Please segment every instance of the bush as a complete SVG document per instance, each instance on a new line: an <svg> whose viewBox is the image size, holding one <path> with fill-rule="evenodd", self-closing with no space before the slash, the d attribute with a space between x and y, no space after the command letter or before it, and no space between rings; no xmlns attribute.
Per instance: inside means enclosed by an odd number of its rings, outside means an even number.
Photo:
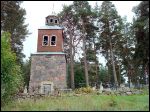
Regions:
<svg viewBox="0 0 150 112"><path fill-rule="evenodd" d="M11 101L11 99L16 92L18 91L22 81L22 74L20 66L16 64L16 57L15 52L14 54L11 50L10 43L10 34L6 32L4 32L2 33L1 42L1 82L2 80L1 85L1 101L2 105L9 101Z"/></svg>
<svg viewBox="0 0 150 112"><path fill-rule="evenodd" d="M84 93L90 93L94 92L93 89L89 86L87 87L82 87L78 89L75 89L75 93L79 94Z"/></svg>
<svg viewBox="0 0 150 112"><path fill-rule="evenodd" d="M109 106L113 107L117 105L117 101L116 101L114 96L111 96L111 101L109 102Z"/></svg>

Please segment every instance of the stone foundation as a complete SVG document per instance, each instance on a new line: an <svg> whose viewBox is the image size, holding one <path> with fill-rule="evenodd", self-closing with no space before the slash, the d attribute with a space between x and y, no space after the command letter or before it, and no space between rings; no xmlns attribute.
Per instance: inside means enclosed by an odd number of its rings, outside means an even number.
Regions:
<svg viewBox="0 0 150 112"><path fill-rule="evenodd" d="M29 85L29 93L37 92L40 93L44 93L45 91L52 92L56 89L54 88L61 89L67 88L66 71L66 61L65 54L32 54L31 57L31 73Z"/></svg>

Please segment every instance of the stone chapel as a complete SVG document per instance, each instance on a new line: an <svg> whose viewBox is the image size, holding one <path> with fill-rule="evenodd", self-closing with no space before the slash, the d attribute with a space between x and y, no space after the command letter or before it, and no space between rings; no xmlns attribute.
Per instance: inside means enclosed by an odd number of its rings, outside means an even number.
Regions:
<svg viewBox="0 0 150 112"><path fill-rule="evenodd" d="M66 73L66 59L65 54L63 48L63 39L64 41L63 32L63 27L60 26L58 17L54 15L50 15L45 18L45 26L39 28L38 31L37 51L38 52L31 54L31 69L29 87L29 93L33 93L35 90L42 94L52 93L56 87L58 89L63 89L67 88Z"/></svg>

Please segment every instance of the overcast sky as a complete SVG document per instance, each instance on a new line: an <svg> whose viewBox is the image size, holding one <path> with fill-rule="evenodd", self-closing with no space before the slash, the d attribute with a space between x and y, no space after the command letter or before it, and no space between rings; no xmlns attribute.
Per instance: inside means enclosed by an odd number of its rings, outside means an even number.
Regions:
<svg viewBox="0 0 150 112"><path fill-rule="evenodd" d="M37 52L37 45L38 29L40 26L44 26L45 24L45 17L51 14L53 9L53 3L54 5L54 10L56 14L62 11L62 5L64 4L68 5L74 2L72 1L25 1L21 4L21 8L22 7L26 10L26 14L25 19L26 17L25 23L28 24L29 24L28 29L31 34L27 37L23 44L24 44L24 47L23 52L26 56L25 60L26 58L27 60L31 53L33 53ZM131 22L134 14L132 11L133 6L137 6L140 2L141 1L112 1L112 2L115 6L118 12L118 14L122 16L122 17L127 16L127 19L130 23ZM96 1L89 1L89 3L93 8L95 5ZM104 58L101 58L101 63L105 64L105 62ZM100 6L102 2L103 1L97 1L98 5Z"/></svg>

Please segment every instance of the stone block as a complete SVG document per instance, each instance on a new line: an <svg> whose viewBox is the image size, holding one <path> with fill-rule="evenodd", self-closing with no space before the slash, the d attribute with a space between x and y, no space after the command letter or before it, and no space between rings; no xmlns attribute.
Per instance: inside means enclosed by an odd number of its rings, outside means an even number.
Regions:
<svg viewBox="0 0 150 112"><path fill-rule="evenodd" d="M47 58L46 54L44 55L40 55L36 54L38 55L33 55L31 58L31 71L30 82L29 86L35 86L32 84L38 81L40 82L41 81L46 81L48 80L53 82L55 84L53 85L59 88L63 88L62 89L67 87L66 76L66 62L65 55L49 55Z"/></svg>
<svg viewBox="0 0 150 112"><path fill-rule="evenodd" d="M132 95L132 92L128 92L130 91L126 92L127 95Z"/></svg>

